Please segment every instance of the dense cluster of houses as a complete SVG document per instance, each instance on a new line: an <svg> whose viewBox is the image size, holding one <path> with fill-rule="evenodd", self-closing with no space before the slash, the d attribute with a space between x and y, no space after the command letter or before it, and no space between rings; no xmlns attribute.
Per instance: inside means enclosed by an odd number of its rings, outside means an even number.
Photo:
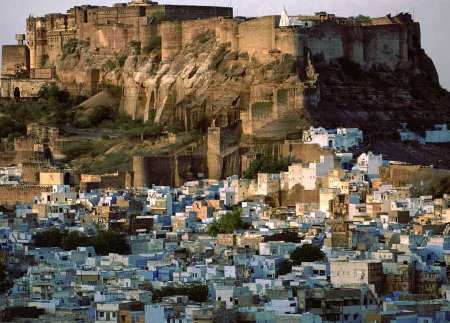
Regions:
<svg viewBox="0 0 450 323"><path fill-rule="evenodd" d="M354 159L351 153L322 156L316 163L292 163L287 171L275 174L259 173L256 179L243 179L235 176L222 180L202 180L187 182L181 187L154 186L150 188L95 189L88 192L76 191L69 185L53 185L52 191L36 196L33 204L17 204L13 212L0 215L1 262L7 263L9 270L18 272L11 289L1 297L1 317L36 316L40 321L133 322L444 322L450 321L450 218L450 195L413 197L404 182L410 166L382 160L382 156L368 152ZM79 246L73 250L63 250L58 247L36 248L35 234L51 229L94 235L99 230L117 230L127 235L130 253L99 255L93 246ZM237 228L234 232L222 232L214 237L207 228L223 216L237 210L248 229ZM323 252L323 260L290 264L291 253L310 244ZM1 184L20 181L20 168L0 169ZM292 195L287 203L282 202L284 194Z"/></svg>

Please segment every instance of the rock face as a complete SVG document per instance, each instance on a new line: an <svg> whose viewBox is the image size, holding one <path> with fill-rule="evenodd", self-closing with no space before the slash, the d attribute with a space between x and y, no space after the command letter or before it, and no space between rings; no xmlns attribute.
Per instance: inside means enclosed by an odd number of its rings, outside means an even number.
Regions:
<svg viewBox="0 0 450 323"><path fill-rule="evenodd" d="M83 93L113 88L120 97L120 108L135 119L158 122L177 122L187 131L203 123L209 125L213 119L216 127L226 127L241 119L242 124L241 146L251 146L259 138L270 139L265 145L279 144L289 135L297 133L311 125L327 127L358 127L364 130L371 145L389 157L389 149L377 142L395 140L398 123L424 120L428 123L444 123L450 121L450 94L440 88L434 64L420 46L420 26L405 14L380 20L373 20L371 26L355 27L327 21L309 29L278 28L279 17L273 16L240 22L228 19L217 19L184 23L164 23L160 29L162 40L161 50L155 49L147 55L97 55L90 50L82 50L56 65L61 81L69 88L84 87ZM268 146L262 150L274 150Z"/></svg>

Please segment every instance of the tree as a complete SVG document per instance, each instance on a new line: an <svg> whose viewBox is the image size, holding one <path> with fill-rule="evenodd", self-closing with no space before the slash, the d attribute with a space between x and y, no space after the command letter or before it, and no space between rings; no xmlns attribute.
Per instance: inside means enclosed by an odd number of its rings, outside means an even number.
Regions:
<svg viewBox="0 0 450 323"><path fill-rule="evenodd" d="M190 287L188 295L189 296L189 300L196 302L203 302L207 301L209 291L207 285L201 284L195 284Z"/></svg>
<svg viewBox="0 0 450 323"><path fill-rule="evenodd" d="M99 231L93 240L93 243L96 253L102 255L108 255L109 253L128 254L130 253L130 247L128 243L126 235L116 231L110 230L106 231Z"/></svg>
<svg viewBox="0 0 450 323"><path fill-rule="evenodd" d="M285 230L281 233L276 233L272 235L267 237L267 241L282 241L287 242L300 243L302 239L298 236L298 232Z"/></svg>
<svg viewBox="0 0 450 323"><path fill-rule="evenodd" d="M0 264L0 294L3 294L13 287L13 285L12 281L9 280L7 271L7 267L4 263Z"/></svg>
<svg viewBox="0 0 450 323"><path fill-rule="evenodd" d="M435 169L429 170L421 174L417 175L412 178L411 183L412 184L410 188L411 196L416 198L427 195L431 195L435 198L442 198L444 194L448 194L450 191L450 172L446 170L440 170Z"/></svg>
<svg viewBox="0 0 450 323"><path fill-rule="evenodd" d="M349 17L349 20L352 20L360 22L371 22L371 17L363 15L359 14L361 15L359 15L355 17Z"/></svg>
<svg viewBox="0 0 450 323"><path fill-rule="evenodd" d="M294 250L290 255L290 257L294 265L301 265L302 262L313 262L317 261L324 260L326 259L325 255L321 250L319 247L309 244L303 244L302 246Z"/></svg>
<svg viewBox="0 0 450 323"><path fill-rule="evenodd" d="M199 302L204 302L208 300L208 296L209 292L207 285L201 284L199 283L189 284L184 284L180 286L169 286L158 289L153 290L152 301L155 303L160 302L163 297L179 295L184 295L188 296L190 301Z"/></svg>
<svg viewBox="0 0 450 323"><path fill-rule="evenodd" d="M209 234L213 236L217 236L217 234L229 234L233 233L237 230L245 229L249 229L250 225L242 220L242 208L236 207L232 213L228 213L221 216L219 220L214 220L208 227L206 231Z"/></svg>
<svg viewBox="0 0 450 323"><path fill-rule="evenodd" d="M91 244L91 240L85 235L80 232L76 231L73 231L68 233L64 235L61 241L61 245L63 250L67 251L76 250L78 246L79 247L92 245Z"/></svg>
<svg viewBox="0 0 450 323"><path fill-rule="evenodd" d="M325 15L328 13L325 11L318 11L320 12L315 12L315 14L316 16L321 15Z"/></svg>
<svg viewBox="0 0 450 323"><path fill-rule="evenodd" d="M49 55L45 54L41 56L40 61L40 67L43 68L46 66L47 62L49 59Z"/></svg>
<svg viewBox="0 0 450 323"><path fill-rule="evenodd" d="M156 23L162 23L162 22L170 20L169 16L163 11L159 10L155 12L151 15L154 17Z"/></svg>
<svg viewBox="0 0 450 323"><path fill-rule="evenodd" d="M287 161L282 159L277 161L273 156L267 156L265 155L251 162L247 170L243 173L244 178L249 179L255 179L259 173L279 173L282 171L287 171L289 165Z"/></svg>
<svg viewBox="0 0 450 323"><path fill-rule="evenodd" d="M61 249L61 244L63 236L62 232L56 228L51 228L51 229L37 233L35 236L35 245L37 248L50 247L60 247Z"/></svg>
<svg viewBox="0 0 450 323"><path fill-rule="evenodd" d="M277 275L284 275L292 272L292 267L293 265L291 260L285 259L284 259L280 267L277 271Z"/></svg>

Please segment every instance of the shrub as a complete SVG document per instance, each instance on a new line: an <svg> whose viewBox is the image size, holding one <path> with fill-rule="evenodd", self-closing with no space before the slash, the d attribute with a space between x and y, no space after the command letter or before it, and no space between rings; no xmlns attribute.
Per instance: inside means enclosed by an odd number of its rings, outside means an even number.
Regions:
<svg viewBox="0 0 450 323"><path fill-rule="evenodd" d="M58 86L56 84L52 83L47 83L42 86L38 93L38 97L50 101L54 103L58 102L61 103L68 103L70 98L70 94L66 91L64 90L60 90Z"/></svg>
<svg viewBox="0 0 450 323"><path fill-rule="evenodd" d="M206 231L209 235L216 236L219 234L229 234L233 233L237 230L245 229L249 229L250 225L242 220L242 208L239 207L234 209L232 213L228 213L221 216L219 220L214 220L208 227Z"/></svg>
<svg viewBox="0 0 450 323"><path fill-rule="evenodd" d="M110 59L105 63L105 67L107 71L111 71L115 69L117 67L116 62Z"/></svg>
<svg viewBox="0 0 450 323"><path fill-rule="evenodd" d="M210 38L210 36L206 34L200 34L196 36L195 35L194 41L197 42L202 43L202 44L207 42Z"/></svg>
<svg viewBox="0 0 450 323"><path fill-rule="evenodd" d="M277 275L284 275L292 272L292 265L293 267L292 261L288 260L289 259L284 259L280 267L277 271Z"/></svg>
<svg viewBox="0 0 450 323"><path fill-rule="evenodd" d="M162 22L170 20L169 16L163 11L160 10L155 12L151 15L154 17L156 23L162 23Z"/></svg>
<svg viewBox="0 0 450 323"><path fill-rule="evenodd" d="M76 39L69 39L63 46L62 50L63 54L62 56L62 60L65 60L66 57L72 54L76 53L77 50L79 45L79 41Z"/></svg>
<svg viewBox="0 0 450 323"><path fill-rule="evenodd" d="M445 170L432 170L413 177L410 188L411 196L417 198L424 195L431 195L435 198L442 198L444 194L448 194L450 191L450 172Z"/></svg>
<svg viewBox="0 0 450 323"><path fill-rule="evenodd" d="M62 149L62 153L66 156L66 159L70 161L80 157L89 155L90 151L91 151L93 146L91 142L90 141L87 141L83 142L78 142L70 144L66 146Z"/></svg>
<svg viewBox="0 0 450 323"><path fill-rule="evenodd" d="M161 36L158 36L156 35L152 37L149 40L148 44L143 48L143 52L144 54L148 54L153 51L157 50L161 50Z"/></svg>
<svg viewBox="0 0 450 323"><path fill-rule="evenodd" d="M350 17L347 19L352 20L363 23L364 22L369 23L367 22L371 22L371 17L362 15L361 14L355 17Z"/></svg>
<svg viewBox="0 0 450 323"><path fill-rule="evenodd" d="M260 173L279 173L283 171L287 171L289 164L286 160L277 160L272 156L263 156L251 162L247 170L243 173L244 178L249 179L256 179L259 172Z"/></svg>
<svg viewBox="0 0 450 323"><path fill-rule="evenodd" d="M290 257L294 265L301 265L302 262L313 262L326 259L325 254L323 253L319 247L309 244L303 244L302 246L294 250L290 255Z"/></svg>
<svg viewBox="0 0 450 323"><path fill-rule="evenodd" d="M342 57L338 60L342 68L345 73L351 76L355 79L358 79L362 77L363 73L361 66L357 63L345 57Z"/></svg>
<svg viewBox="0 0 450 323"><path fill-rule="evenodd" d="M45 67L49 59L49 55L45 54L41 56L40 61L40 66L41 68Z"/></svg>
<svg viewBox="0 0 450 323"><path fill-rule="evenodd" d="M128 44L129 47L133 50L135 54L139 55L141 50L141 42L139 41L130 41Z"/></svg>
<svg viewBox="0 0 450 323"><path fill-rule="evenodd" d="M117 64L115 64L119 67L123 67L124 66L126 61L128 57L125 55L123 55L116 58L116 60Z"/></svg>
<svg viewBox="0 0 450 323"><path fill-rule="evenodd" d="M129 154L122 152L115 152L104 155L104 158L97 160L92 160L81 165L80 172L84 173L99 174L103 174L115 172L121 170L128 170L132 168L132 158Z"/></svg>
<svg viewBox="0 0 450 323"><path fill-rule="evenodd" d="M130 253L130 247L128 243L126 235L112 230L106 231L99 231L95 237L94 235L93 243L96 253L100 255L108 255L109 253L128 254Z"/></svg>
<svg viewBox="0 0 450 323"><path fill-rule="evenodd" d="M180 286L171 286L163 287L160 289L153 289L152 301L155 303L161 301L163 297L179 295L184 295L188 296L190 301L197 302L204 302L208 300L208 295L209 291L207 285L196 283L190 285L184 284Z"/></svg>
<svg viewBox="0 0 450 323"><path fill-rule="evenodd" d="M430 121L425 118L421 117L419 117L409 114L407 117L407 125L406 127L411 131L421 136L421 137L425 137L426 135L426 130L434 128L434 124Z"/></svg>

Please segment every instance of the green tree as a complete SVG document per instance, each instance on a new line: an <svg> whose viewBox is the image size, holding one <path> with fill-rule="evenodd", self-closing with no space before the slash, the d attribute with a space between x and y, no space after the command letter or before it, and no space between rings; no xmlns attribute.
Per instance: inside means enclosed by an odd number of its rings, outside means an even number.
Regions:
<svg viewBox="0 0 450 323"><path fill-rule="evenodd" d="M302 246L294 250L290 255L290 257L294 265L301 265L302 262L313 262L317 261L324 260L326 259L325 255L321 250L319 247L309 244L303 244Z"/></svg>
<svg viewBox="0 0 450 323"><path fill-rule="evenodd" d="M143 48L143 52L144 54L148 54L153 51L156 50L161 50L162 41L161 36L155 35L150 38L147 45Z"/></svg>
<svg viewBox="0 0 450 323"><path fill-rule="evenodd" d="M428 170L421 174L414 176L411 182L410 192L412 197L418 198L418 197L426 195L430 195L434 198L442 198L444 194L448 194L450 191L450 171L446 170L440 170L434 169L432 170Z"/></svg>
<svg viewBox="0 0 450 323"><path fill-rule="evenodd" d="M267 237L267 241L282 241L287 242L300 243L302 239L299 237L298 232L286 230L285 230L281 233L276 233Z"/></svg>
<svg viewBox="0 0 450 323"><path fill-rule="evenodd" d="M190 301L199 302L204 302L208 300L208 295L209 291L207 285L198 283L192 284L184 284L180 286L171 286L163 287L160 289L153 289L152 301L156 303L161 301L163 297L179 295L184 295L188 296Z"/></svg>
<svg viewBox="0 0 450 323"><path fill-rule="evenodd" d="M0 264L0 294L4 294L10 289L13 287L13 283L8 277L7 266L4 264Z"/></svg>
<svg viewBox="0 0 450 323"><path fill-rule="evenodd" d="M39 232L35 235L35 245L37 248L48 247L62 247L61 242L62 242L63 234L61 231L56 228L52 228L50 229L45 231Z"/></svg>
<svg viewBox="0 0 450 323"><path fill-rule="evenodd" d="M360 22L371 22L371 18L370 16L360 15L362 14L359 15L355 17L349 17L349 20L352 20Z"/></svg>
<svg viewBox="0 0 450 323"><path fill-rule="evenodd" d="M62 52L63 52L62 59L63 61L68 56L75 53L78 49L79 47L79 43L78 39L70 39L63 45Z"/></svg>
<svg viewBox="0 0 450 323"><path fill-rule="evenodd" d="M283 171L287 171L289 164L286 160L280 159L282 160L277 160L272 156L265 155L251 162L247 170L243 173L244 178L249 179L256 179L259 172L260 173L279 173Z"/></svg>
<svg viewBox="0 0 450 323"><path fill-rule="evenodd" d="M209 235L217 236L217 234L229 234L233 233L237 230L245 229L249 229L250 225L242 220L242 208L238 207L235 207L232 213L228 213L221 216L218 221L214 220L208 227L206 231Z"/></svg>
<svg viewBox="0 0 450 323"><path fill-rule="evenodd" d="M93 240L93 243L96 253L102 255L108 255L109 253L128 254L130 253L130 247L128 243L126 235L112 230L106 231L99 231Z"/></svg>
<svg viewBox="0 0 450 323"><path fill-rule="evenodd" d="M284 275L292 272L292 267L293 265L291 260L286 259L285 258L280 266L280 267L277 271L277 275Z"/></svg>
<svg viewBox="0 0 450 323"><path fill-rule="evenodd" d="M161 10L159 10L155 12L151 15L154 17L156 23L162 23L162 22L170 20L169 16L163 11Z"/></svg>
<svg viewBox="0 0 450 323"><path fill-rule="evenodd" d="M328 13L325 11L318 11L320 12L315 12L315 15L325 15Z"/></svg>
<svg viewBox="0 0 450 323"><path fill-rule="evenodd" d="M221 233L221 231L219 223L215 218L212 223L207 227L206 232L208 234L212 236L216 236Z"/></svg>
<svg viewBox="0 0 450 323"><path fill-rule="evenodd" d="M56 84L52 83L47 83L42 86L38 93L39 97L48 101L49 101L54 104L59 103L68 103L70 98L70 96L68 92L64 90L61 90Z"/></svg>
<svg viewBox="0 0 450 323"><path fill-rule="evenodd" d="M43 68L45 67L49 59L49 55L45 54L41 56L40 61L40 67Z"/></svg>
<svg viewBox="0 0 450 323"><path fill-rule="evenodd" d="M61 241L61 245L63 250L68 251L75 250L79 247L92 245L92 243L91 239L82 233L77 231L73 231L68 233L64 235Z"/></svg>

